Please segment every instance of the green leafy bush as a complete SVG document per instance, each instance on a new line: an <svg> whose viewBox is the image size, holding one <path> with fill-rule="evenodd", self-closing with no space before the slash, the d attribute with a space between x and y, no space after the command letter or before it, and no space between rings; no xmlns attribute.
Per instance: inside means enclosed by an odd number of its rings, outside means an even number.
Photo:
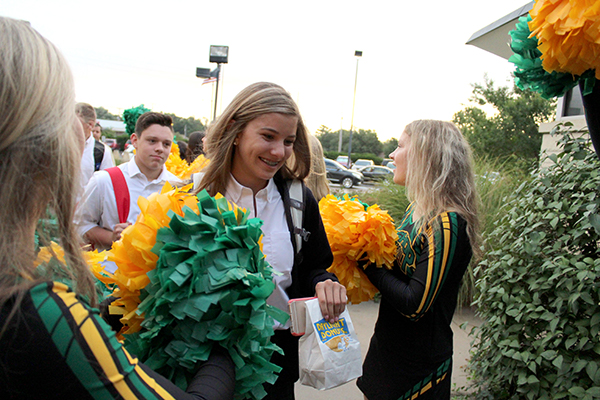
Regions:
<svg viewBox="0 0 600 400"><path fill-rule="evenodd" d="M483 323L477 332L470 367L473 377L474 397L481 399L587 399L600 398L600 192L600 163L590 147L589 141L575 137L567 131L561 139L562 152L549 157L554 163L551 167L537 171L533 179L522 184L504 207L501 222L487 240L491 247L478 268L485 271L477 282L478 296L475 303Z"/></svg>

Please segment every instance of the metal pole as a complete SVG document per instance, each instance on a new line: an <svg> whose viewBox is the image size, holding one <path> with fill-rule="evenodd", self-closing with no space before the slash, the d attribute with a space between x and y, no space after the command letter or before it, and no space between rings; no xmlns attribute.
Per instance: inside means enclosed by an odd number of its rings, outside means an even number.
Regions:
<svg viewBox="0 0 600 400"><path fill-rule="evenodd" d="M341 153L342 149L342 145L343 133L342 129L343 127L343 116L341 119L341 124L339 134L338 149L338 153Z"/></svg>
<svg viewBox="0 0 600 400"><path fill-rule="evenodd" d="M217 63L217 69L215 97L214 109L213 122L216 118L217 114L217 110L218 92L219 83L220 67L220 63Z"/></svg>
<svg viewBox="0 0 600 400"><path fill-rule="evenodd" d="M355 81L354 91L353 104L351 120L350 134L349 138L348 157L348 167L352 166L351 165L351 159L352 143L353 125L353 121L355 104L356 92L357 82L358 70L359 58L357 58L356 68Z"/></svg>

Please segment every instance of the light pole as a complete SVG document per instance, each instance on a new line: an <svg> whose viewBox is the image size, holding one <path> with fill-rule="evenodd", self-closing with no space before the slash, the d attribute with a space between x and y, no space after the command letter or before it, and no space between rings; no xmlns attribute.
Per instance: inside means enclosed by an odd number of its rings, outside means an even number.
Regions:
<svg viewBox="0 0 600 400"><path fill-rule="evenodd" d="M212 120L216 119L217 109L218 90L220 73L221 69L220 65L228 63L228 46L219 46L211 45L209 55L209 62L213 63L217 63L217 67L212 71L207 68L196 68L196 76L203 78L216 78L216 83L215 95L214 110Z"/></svg>
<svg viewBox="0 0 600 400"><path fill-rule="evenodd" d="M353 103L351 119L351 123L349 139L348 156L348 167L352 166L351 165L352 138L353 130L353 123L355 103L356 93L357 82L358 70L358 66L360 57L362 57L362 51L355 51L356 62L356 66L355 81L354 90Z"/></svg>
<svg viewBox="0 0 600 400"><path fill-rule="evenodd" d="M228 46L220 46L210 45L210 53L209 62L213 63L217 63L216 74L216 83L215 98L214 113L213 120L216 119L217 111L217 105L219 82L219 78L221 69L220 66L223 63L228 63Z"/></svg>

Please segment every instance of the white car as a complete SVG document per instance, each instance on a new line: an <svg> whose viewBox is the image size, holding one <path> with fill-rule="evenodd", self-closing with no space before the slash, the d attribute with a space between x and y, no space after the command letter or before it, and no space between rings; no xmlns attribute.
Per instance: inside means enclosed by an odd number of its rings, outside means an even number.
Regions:
<svg viewBox="0 0 600 400"><path fill-rule="evenodd" d="M374 165L374 163L372 160L364 159L359 159L353 164L351 169L356 170L358 170L364 167Z"/></svg>

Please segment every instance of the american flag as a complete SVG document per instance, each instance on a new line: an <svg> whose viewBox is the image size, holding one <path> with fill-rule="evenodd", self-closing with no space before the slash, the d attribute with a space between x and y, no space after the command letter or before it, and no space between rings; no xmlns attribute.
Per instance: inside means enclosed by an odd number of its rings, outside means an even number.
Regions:
<svg viewBox="0 0 600 400"><path fill-rule="evenodd" d="M202 83L202 85L214 82L216 82L217 78L215 77L210 77L212 78L205 79Z"/></svg>

